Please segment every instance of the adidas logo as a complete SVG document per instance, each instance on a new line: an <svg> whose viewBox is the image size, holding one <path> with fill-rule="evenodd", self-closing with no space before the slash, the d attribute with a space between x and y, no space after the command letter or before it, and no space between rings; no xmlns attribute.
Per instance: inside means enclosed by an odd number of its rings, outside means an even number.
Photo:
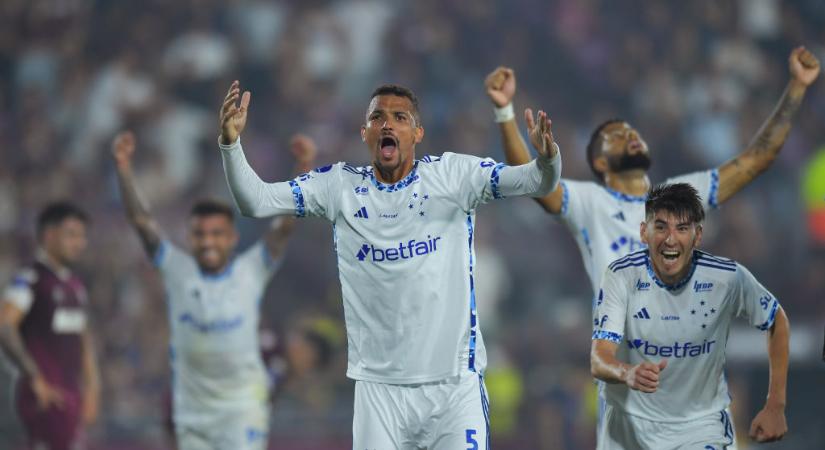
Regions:
<svg viewBox="0 0 825 450"><path fill-rule="evenodd" d="M368 214L366 208L367 207L361 207L354 215L355 218L361 218L366 219L368 218Z"/></svg>
<svg viewBox="0 0 825 450"><path fill-rule="evenodd" d="M633 315L633 318L640 319L649 319L651 318L646 309L647 308L643 308Z"/></svg>
<svg viewBox="0 0 825 450"><path fill-rule="evenodd" d="M621 221L626 221L625 217L622 211L621 211L611 217Z"/></svg>

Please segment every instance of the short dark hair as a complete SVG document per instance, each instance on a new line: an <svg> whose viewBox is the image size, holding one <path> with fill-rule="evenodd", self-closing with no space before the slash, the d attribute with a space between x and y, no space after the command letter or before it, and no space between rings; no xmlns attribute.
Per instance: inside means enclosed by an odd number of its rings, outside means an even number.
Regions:
<svg viewBox="0 0 825 450"><path fill-rule="evenodd" d="M203 199L196 202L192 207L190 211L190 217L201 217L215 215L224 215L232 222L234 222L234 212L233 208L224 202L212 199Z"/></svg>
<svg viewBox="0 0 825 450"><path fill-rule="evenodd" d="M394 84L385 84L376 88L371 94L370 99L371 100L378 96L392 95L409 99L413 108L413 114L417 124L420 124L420 117L418 100L414 92L410 89L406 87Z"/></svg>
<svg viewBox="0 0 825 450"><path fill-rule="evenodd" d="M699 224L704 220L705 214L700 197L696 189L689 184L685 183L677 183L673 184L661 184L654 187L650 192L645 203L645 213L647 221L651 220L657 211L664 210L681 219L686 219L695 224Z"/></svg>
<svg viewBox="0 0 825 450"><path fill-rule="evenodd" d="M36 228L37 236L41 236L45 229L49 227L61 224L65 220L71 218L79 220L85 224L89 224L89 217L87 213L77 205L69 201L61 200L46 205L41 211L38 216Z"/></svg>
<svg viewBox="0 0 825 450"><path fill-rule="evenodd" d="M601 141L601 135L604 129L608 126L617 123L622 123L627 122L623 119L619 118L612 118L601 123L593 132L586 148L587 162L593 173L600 182L604 183L604 174L597 171L594 165L594 160L600 149Z"/></svg>

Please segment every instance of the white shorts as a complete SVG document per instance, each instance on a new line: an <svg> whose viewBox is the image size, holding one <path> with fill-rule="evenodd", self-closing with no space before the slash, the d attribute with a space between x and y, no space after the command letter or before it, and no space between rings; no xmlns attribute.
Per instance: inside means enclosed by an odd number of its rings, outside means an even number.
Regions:
<svg viewBox="0 0 825 450"><path fill-rule="evenodd" d="M626 414L608 404L598 432L597 450L734 450L735 434L730 416L726 410L715 413L686 422L665 422L651 421Z"/></svg>
<svg viewBox="0 0 825 450"><path fill-rule="evenodd" d="M252 407L240 413L233 412L217 416L209 420L200 421L196 423L174 424L178 450L224 450L228 449L247 450L266 450L268 445L269 421L269 412L267 404L259 407Z"/></svg>
<svg viewBox="0 0 825 450"><path fill-rule="evenodd" d="M482 376L472 372L437 382L411 385L394 385L356 380L355 389L353 429L353 450L405 450L409 449L448 450L460 449L489 450L489 415L487 395Z"/></svg>

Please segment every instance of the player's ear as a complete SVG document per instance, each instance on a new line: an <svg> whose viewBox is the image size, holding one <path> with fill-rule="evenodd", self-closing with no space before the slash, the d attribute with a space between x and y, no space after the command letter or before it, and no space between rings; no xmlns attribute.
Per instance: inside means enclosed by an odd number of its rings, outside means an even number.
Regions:
<svg viewBox="0 0 825 450"><path fill-rule="evenodd" d="M695 224L695 229L694 248L698 248L700 245L702 240L703 228L701 224Z"/></svg>
<svg viewBox="0 0 825 450"><path fill-rule="evenodd" d="M415 144L416 144L420 143L423 139L424 135L424 130L423 126L417 126L415 130Z"/></svg>
<svg viewBox="0 0 825 450"><path fill-rule="evenodd" d="M593 159L593 166L595 170L603 175L607 173L608 167L607 158L604 156L598 156Z"/></svg>
<svg viewBox="0 0 825 450"><path fill-rule="evenodd" d="M360 131L362 142L365 142L366 140L366 126L365 124L361 126Z"/></svg>
<svg viewBox="0 0 825 450"><path fill-rule="evenodd" d="M642 221L640 224L640 238L642 242L646 245L649 245L647 237L647 225L646 221Z"/></svg>

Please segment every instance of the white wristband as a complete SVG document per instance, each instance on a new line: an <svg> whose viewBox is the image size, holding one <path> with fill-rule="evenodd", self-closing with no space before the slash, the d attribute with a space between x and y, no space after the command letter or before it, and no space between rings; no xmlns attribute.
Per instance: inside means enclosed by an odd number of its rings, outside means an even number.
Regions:
<svg viewBox="0 0 825 450"><path fill-rule="evenodd" d="M495 120L496 123L500 123L507 122L514 119L515 117L513 105L512 103L508 103L506 106L499 108L494 108Z"/></svg>

